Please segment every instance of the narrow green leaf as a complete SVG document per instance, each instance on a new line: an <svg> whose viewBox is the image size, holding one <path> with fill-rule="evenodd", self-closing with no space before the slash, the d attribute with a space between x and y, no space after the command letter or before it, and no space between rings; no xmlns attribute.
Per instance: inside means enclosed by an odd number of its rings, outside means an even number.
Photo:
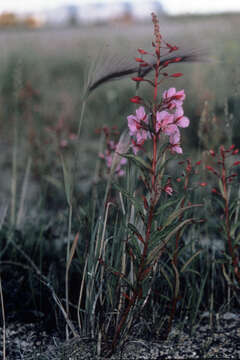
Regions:
<svg viewBox="0 0 240 360"><path fill-rule="evenodd" d="M127 245L132 248L133 253L135 256L138 261L141 257L141 253L142 254L139 241L134 237L136 236L132 236L129 240Z"/></svg>
<svg viewBox="0 0 240 360"><path fill-rule="evenodd" d="M197 316L199 313L199 309L202 299L205 286L208 276L208 272L207 272L201 284L200 291L198 293L197 302L194 315L193 316L192 320L192 324L194 324Z"/></svg>
<svg viewBox="0 0 240 360"><path fill-rule="evenodd" d="M191 263L203 250L201 250L203 249L199 250L189 259L188 260L182 267L180 271L181 273L185 272L187 268Z"/></svg>
<svg viewBox="0 0 240 360"><path fill-rule="evenodd" d="M240 230L239 232L240 227L240 223L237 223L233 225L232 224L230 232L231 238L235 239L236 235L239 234Z"/></svg>
<svg viewBox="0 0 240 360"><path fill-rule="evenodd" d="M67 201L69 206L71 206L72 196L72 180L71 173L67 167L66 162L64 159L64 158L61 154L61 160L63 171L64 183L65 189L65 193Z"/></svg>
<svg viewBox="0 0 240 360"><path fill-rule="evenodd" d="M103 264L103 266L106 266L106 270L113 274L114 275L118 277L122 280L127 283L127 285L132 289L130 290L134 290L133 286L130 281L129 281L125 275L126 274L123 274L117 270L113 267L108 265Z"/></svg>
<svg viewBox="0 0 240 360"><path fill-rule="evenodd" d="M136 225L134 225L130 223L128 223L128 226L131 231L136 235L139 241L141 241L144 245L144 241L142 236L138 230L135 226Z"/></svg>
<svg viewBox="0 0 240 360"><path fill-rule="evenodd" d="M177 203L178 201L178 199L176 200L177 199L169 201L168 202L164 204L159 207L158 208L154 214L154 216L157 216L161 214L169 207Z"/></svg>
<svg viewBox="0 0 240 360"><path fill-rule="evenodd" d="M174 211L168 218L163 226L163 228L169 226L176 218L180 217L183 213L184 212L189 209L202 206L202 204L194 204L184 207L181 208Z"/></svg>
<svg viewBox="0 0 240 360"><path fill-rule="evenodd" d="M151 251L150 252L147 258L146 263L147 264L154 262L156 262L160 254L163 249L174 235L181 229L186 225L192 223L193 219L194 218L190 218L183 221L179 224L166 236L165 240L164 240Z"/></svg>
<svg viewBox="0 0 240 360"><path fill-rule="evenodd" d="M142 204L134 197L127 191L118 185L119 184L114 183L113 185L118 191L122 193L122 195L126 197L139 212L141 214L141 218L144 218L144 210Z"/></svg>
<svg viewBox="0 0 240 360"><path fill-rule="evenodd" d="M217 202L221 209L224 210L225 209L225 205L222 198L217 197L219 196L214 196L214 202Z"/></svg>
<svg viewBox="0 0 240 360"><path fill-rule="evenodd" d="M160 266L160 271L163 275L167 282L173 294L174 289L173 291L173 286L167 273L162 266L161 268Z"/></svg>
<svg viewBox="0 0 240 360"><path fill-rule="evenodd" d="M123 154L120 156L122 156L132 161L139 167L146 170L151 171L152 171L152 168L150 164L149 164L144 160L142 158L132 154Z"/></svg>
<svg viewBox="0 0 240 360"><path fill-rule="evenodd" d="M187 269L184 271L185 273L189 272L194 274L200 277L201 277L201 275L198 271L191 269Z"/></svg>

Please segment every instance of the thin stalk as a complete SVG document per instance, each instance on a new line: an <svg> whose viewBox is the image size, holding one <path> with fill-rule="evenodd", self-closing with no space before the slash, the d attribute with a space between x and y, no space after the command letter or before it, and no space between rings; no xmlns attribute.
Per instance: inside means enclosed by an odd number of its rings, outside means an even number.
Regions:
<svg viewBox="0 0 240 360"><path fill-rule="evenodd" d="M152 171L152 193L151 202L148 215L147 226L145 236L144 246L139 267L136 276L136 285L133 294L129 300L128 304L120 319L115 332L112 343L112 352L114 351L121 331L128 317L131 310L142 296L142 286L141 284L144 279L145 275L144 273L145 269L144 268L145 260L147 256L152 225L154 212L157 198L156 179L156 174L157 152L157 136L153 136L153 148Z"/></svg>
<svg viewBox="0 0 240 360"><path fill-rule="evenodd" d="M88 263L89 255L87 255L87 258L85 260L84 268L82 277L80 289L79 293L77 309L78 324L80 331L82 331L82 327L80 315L80 308L82 299L84 284L85 283L86 271Z"/></svg>
<svg viewBox="0 0 240 360"><path fill-rule="evenodd" d="M2 334L3 338L2 342L3 350L3 360L6 360L6 328L5 313L4 302L2 286L1 275L0 273L0 297L1 305L2 317L3 325L2 329L3 335Z"/></svg>
<svg viewBox="0 0 240 360"><path fill-rule="evenodd" d="M70 244L72 225L72 205L70 202L69 207L68 226L68 235L67 246L66 263L65 282L65 289L66 307L66 312L68 319L69 317L69 274L68 267L67 265L69 261L70 251ZM69 333L68 324L66 324L66 340L70 339L69 338Z"/></svg>
<svg viewBox="0 0 240 360"><path fill-rule="evenodd" d="M17 227L20 226L24 216L24 204L26 197L28 185L30 173L32 161L31 157L29 157L27 164L27 165L24 178L21 195L19 208L18 212L17 219L16 223Z"/></svg>
<svg viewBox="0 0 240 360"><path fill-rule="evenodd" d="M18 144L18 117L15 113L14 122L14 130L13 128L14 134L14 140L12 158L12 168L11 187L11 224L13 228L15 226L16 218L16 201L17 181L17 164Z"/></svg>
<svg viewBox="0 0 240 360"><path fill-rule="evenodd" d="M85 109L87 100L85 99L83 99L82 104L80 116L78 125L77 138L79 140L81 132L83 121Z"/></svg>

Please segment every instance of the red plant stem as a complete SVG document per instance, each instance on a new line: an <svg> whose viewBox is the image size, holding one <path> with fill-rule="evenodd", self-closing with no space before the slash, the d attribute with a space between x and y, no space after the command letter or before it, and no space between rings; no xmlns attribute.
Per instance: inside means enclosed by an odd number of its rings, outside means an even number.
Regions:
<svg viewBox="0 0 240 360"><path fill-rule="evenodd" d="M154 135L153 138L153 152L152 169L152 189L153 191L157 190L155 189L156 185L155 187L156 179L156 172L157 156L157 135Z"/></svg>
<svg viewBox="0 0 240 360"><path fill-rule="evenodd" d="M233 249L230 231L229 209L229 208L227 180L226 174L225 159L225 153L222 152L222 174L221 179L223 186L224 197L225 203L225 210L224 208L225 216L225 222L227 234L227 239L229 251L229 253L232 259L232 263L234 268L234 272L236 276L239 283L240 283L240 274L238 262L238 259L235 254Z"/></svg>
<svg viewBox="0 0 240 360"><path fill-rule="evenodd" d="M156 64L155 71L154 89L154 100L156 103L158 91L158 83L159 73L160 61L160 57L159 57Z"/></svg>
<svg viewBox="0 0 240 360"><path fill-rule="evenodd" d="M154 210L154 203L152 199L152 203L150 207L148 219L148 223L146 233L145 242L143 251L139 268L136 276L137 280L136 286L132 297L129 302L127 307L122 315L118 325L116 329L112 343L112 352L114 352L120 333L123 326L127 319L129 313L131 309L135 304L139 297L140 298L141 298L142 290L141 283L144 278L143 275L144 267L144 263L147 255L148 245L150 237Z"/></svg>
<svg viewBox="0 0 240 360"><path fill-rule="evenodd" d="M134 305L136 301L138 296L139 296L139 291L137 292L136 290L133 295L129 302L129 303L123 314L124 315L122 315L116 330L114 336L112 343L112 351L110 355L114 352L118 339L119 336L122 328L124 324L127 319L127 318L132 306Z"/></svg>
<svg viewBox="0 0 240 360"><path fill-rule="evenodd" d="M157 148L158 139L157 135L153 135L153 148L152 171L152 186L151 193L152 193L148 216L147 227L146 231L145 236L144 246L139 267L136 276L136 286L133 295L128 304L124 312L121 317L117 327L115 331L114 337L112 343L112 353L116 346L122 328L127 319L129 313L131 309L135 304L140 297L141 299L141 288L142 290L141 283L144 278L144 270L145 272L144 266L148 251L149 242L150 238L152 225L157 196L156 181ZM153 122L155 127L156 118L155 115L153 115ZM154 110L154 114L156 113Z"/></svg>

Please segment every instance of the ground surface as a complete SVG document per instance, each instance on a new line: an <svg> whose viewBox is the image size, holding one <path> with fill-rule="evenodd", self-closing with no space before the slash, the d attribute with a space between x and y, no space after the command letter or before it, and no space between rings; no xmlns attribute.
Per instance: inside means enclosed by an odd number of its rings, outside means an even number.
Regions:
<svg viewBox="0 0 240 360"><path fill-rule="evenodd" d="M116 354L111 357L112 360L117 359L240 359L240 314L227 312L215 318L215 325L212 331L209 322L209 318L207 313L205 313L193 336L190 336L187 331L180 331L176 326L172 331L167 341L163 342L156 339L150 341L143 338L132 338L131 336L121 350ZM36 325L32 324L25 325L17 324L12 324L7 327L6 333L7 337L6 345L8 360L18 360L22 359L27 360L59 360L98 359L94 352L96 343L86 338L76 338L66 342L61 341L57 334L48 334L44 331L40 331Z"/></svg>

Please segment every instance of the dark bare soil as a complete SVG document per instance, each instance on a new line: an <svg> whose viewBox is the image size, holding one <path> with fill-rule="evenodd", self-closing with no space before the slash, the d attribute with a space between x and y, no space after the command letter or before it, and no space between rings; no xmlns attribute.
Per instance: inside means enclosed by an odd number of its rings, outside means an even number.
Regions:
<svg viewBox="0 0 240 360"><path fill-rule="evenodd" d="M240 314L228 312L216 317L212 329L209 324L209 313L203 314L200 323L196 328L194 333L191 337L187 330L179 330L179 326L174 327L167 341L163 342L155 338L146 340L143 336L137 338L130 335L124 346L110 359L218 359L240 359ZM6 351L8 360L59 360L98 359L95 351L97 343L90 339L77 337L68 341L62 340L57 332L46 333L38 324L28 324L12 323L7 326L6 333ZM2 359L2 327L1 330L1 349L0 354Z"/></svg>

